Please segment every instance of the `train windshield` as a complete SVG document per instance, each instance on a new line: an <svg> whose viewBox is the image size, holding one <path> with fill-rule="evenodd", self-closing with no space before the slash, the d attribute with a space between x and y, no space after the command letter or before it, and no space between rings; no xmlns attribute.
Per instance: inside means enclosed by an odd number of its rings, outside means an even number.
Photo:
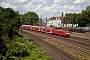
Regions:
<svg viewBox="0 0 90 60"><path fill-rule="evenodd" d="M66 31L66 33L69 33L69 31Z"/></svg>
<svg viewBox="0 0 90 60"><path fill-rule="evenodd" d="M69 34L69 31L66 31L66 34Z"/></svg>

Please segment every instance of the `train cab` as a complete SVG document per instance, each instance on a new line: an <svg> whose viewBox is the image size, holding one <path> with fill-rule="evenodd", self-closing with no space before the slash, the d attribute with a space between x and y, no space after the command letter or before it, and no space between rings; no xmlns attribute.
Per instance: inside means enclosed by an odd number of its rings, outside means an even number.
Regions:
<svg viewBox="0 0 90 60"><path fill-rule="evenodd" d="M54 29L53 32L55 34L68 37L70 36L69 31L61 29Z"/></svg>
<svg viewBox="0 0 90 60"><path fill-rule="evenodd" d="M70 35L69 32L70 31L64 30L58 30L57 33L58 35L67 36L68 37Z"/></svg>

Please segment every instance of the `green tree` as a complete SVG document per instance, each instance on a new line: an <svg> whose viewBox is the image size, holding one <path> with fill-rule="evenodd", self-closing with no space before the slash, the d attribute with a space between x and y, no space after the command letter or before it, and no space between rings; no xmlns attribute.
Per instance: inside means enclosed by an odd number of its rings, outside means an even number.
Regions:
<svg viewBox="0 0 90 60"><path fill-rule="evenodd" d="M19 16L20 18L19 14L12 9L10 8L6 8L0 7L0 55L1 53L4 57L5 56L7 48L7 45L11 42L12 38L16 35L18 35L18 31L20 26L20 20Z"/></svg>
<svg viewBox="0 0 90 60"><path fill-rule="evenodd" d="M75 13L66 13L65 17L64 18L66 25L69 21L69 23L76 24L78 23L78 26L85 27L86 26L90 26L90 6L86 6L88 7L84 10L82 10L82 12L77 14ZM71 20L70 21L70 19L71 19Z"/></svg>
<svg viewBox="0 0 90 60"><path fill-rule="evenodd" d="M86 10L83 10L82 12L83 18L82 19L84 20L85 24L85 26L89 26L90 24L90 6L87 6Z"/></svg>
<svg viewBox="0 0 90 60"><path fill-rule="evenodd" d="M28 12L22 15L22 23L24 24L37 25L38 25L38 15L34 12Z"/></svg>

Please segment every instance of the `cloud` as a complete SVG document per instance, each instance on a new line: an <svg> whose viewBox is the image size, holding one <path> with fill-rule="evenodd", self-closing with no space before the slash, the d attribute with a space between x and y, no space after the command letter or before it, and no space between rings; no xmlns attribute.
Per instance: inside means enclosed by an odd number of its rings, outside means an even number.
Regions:
<svg viewBox="0 0 90 60"><path fill-rule="evenodd" d="M28 0L15 0L22 3Z"/></svg>
<svg viewBox="0 0 90 60"><path fill-rule="evenodd" d="M48 17L49 19L52 15L53 17L55 13L55 16L59 16L58 15L60 16L62 13L63 10L64 14L67 13L77 13L83 10L89 5L90 5L90 1L88 0L0 0L0 6L4 7L5 8L11 8L16 11L19 11L21 13L25 13L29 11L34 12L36 12L40 17L42 14L43 18Z"/></svg>
<svg viewBox="0 0 90 60"><path fill-rule="evenodd" d="M90 2L90 0L76 0L72 3L77 4L87 3Z"/></svg>
<svg viewBox="0 0 90 60"><path fill-rule="evenodd" d="M27 12L27 10L24 6L20 5L18 5L15 10L21 12L19 13L23 13Z"/></svg>
<svg viewBox="0 0 90 60"><path fill-rule="evenodd" d="M1 2L0 6L4 7L5 8L13 8L15 11L16 7L17 6L12 5L9 3L5 2Z"/></svg>
<svg viewBox="0 0 90 60"><path fill-rule="evenodd" d="M42 9L42 4L38 5L35 9L35 11L42 11L41 7Z"/></svg>
<svg viewBox="0 0 90 60"><path fill-rule="evenodd" d="M80 5L77 6L73 5L69 6L71 5L66 4L65 6L64 4L64 9L67 10L81 10Z"/></svg>
<svg viewBox="0 0 90 60"><path fill-rule="evenodd" d="M24 5L23 5L27 11L34 11L36 5L32 5L34 4L31 2L28 3Z"/></svg>
<svg viewBox="0 0 90 60"><path fill-rule="evenodd" d="M57 4L65 4L71 2L73 0L54 0L54 3Z"/></svg>
<svg viewBox="0 0 90 60"><path fill-rule="evenodd" d="M51 8L53 7L47 6L42 8L43 10L44 11L49 12L53 9Z"/></svg>
<svg viewBox="0 0 90 60"><path fill-rule="evenodd" d="M33 0L31 1L35 4L46 4L48 0Z"/></svg>

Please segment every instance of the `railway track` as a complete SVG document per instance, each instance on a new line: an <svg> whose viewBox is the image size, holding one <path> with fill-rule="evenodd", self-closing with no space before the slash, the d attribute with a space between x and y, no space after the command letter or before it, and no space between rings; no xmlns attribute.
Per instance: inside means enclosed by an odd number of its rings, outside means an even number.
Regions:
<svg viewBox="0 0 90 60"><path fill-rule="evenodd" d="M90 39L80 38L81 37L70 36L71 39L74 39L81 41L88 43L90 43ZM80 39L81 40L79 40L79 39Z"/></svg>
<svg viewBox="0 0 90 60"><path fill-rule="evenodd" d="M48 33L36 32L36 31L32 31L32 30L30 30L31 31L30 33L36 34L34 34L45 38L48 38L50 40L54 42L57 42L59 45L62 44L66 46L74 49L78 51L82 52L79 54L84 53L86 55L90 56L90 49L89 46L90 46L90 44L88 42L86 42L84 40L80 40L80 39L77 40L77 39L74 38L73 40L72 38L66 38L66 37L62 37L57 35L47 34ZM90 57L85 57L85 58L88 58L88 60L90 59ZM89 44L89 45L86 46L86 44ZM72 53L68 52L73 55ZM77 41L76 43L75 41ZM83 43L85 43L85 45ZM76 40L74 41L74 40ZM77 43L77 42L79 42ZM29 31L29 30L28 30ZM71 41L72 40L72 41ZM52 44L53 44L53 43ZM67 52L67 51L66 51ZM74 55L75 56L75 55Z"/></svg>
<svg viewBox="0 0 90 60"><path fill-rule="evenodd" d="M79 59L67 53L56 46L45 41L44 39L46 39L46 38L38 35L30 32L28 31L23 31L23 34L27 34L25 35L29 36L34 39L34 41L38 42L38 43L43 45L47 47L59 56L59 57L54 60L79 60Z"/></svg>
<svg viewBox="0 0 90 60"><path fill-rule="evenodd" d="M90 43L84 41L84 39L80 38L79 37L77 41L77 37L75 40L75 38L71 39L73 38L67 38L54 35L43 33L43 34L40 32L37 33L35 30L35 33L32 34L35 34L40 35L41 36L45 38L46 38L46 36L50 38L52 41L56 42L61 43L69 47L76 49L85 53L89 55L90 55ZM34 32L33 30L32 32ZM38 33L39 33L40 34L38 34Z"/></svg>
<svg viewBox="0 0 90 60"><path fill-rule="evenodd" d="M46 33L44 33L42 34L41 32L38 32L39 34L37 34L37 32L33 34L36 34L41 36L45 38L46 36L49 37L51 40L55 42L60 43L72 48L79 50L79 51L83 52L89 55L90 55L90 43L89 42L85 42L85 40L83 38L78 38L79 39L70 36L70 38L60 37L61 36L51 35L51 34L46 34ZM89 39L88 41L90 41ZM32 31L33 32L33 31ZM40 34L41 34L41 35ZM86 40L87 40L87 39Z"/></svg>
<svg viewBox="0 0 90 60"><path fill-rule="evenodd" d="M74 38L74 39L62 37L53 35L49 35L53 37L50 39L58 43L61 43L69 47L76 49L85 53L89 55L90 55L90 43L85 42L80 40L80 37L78 40Z"/></svg>

